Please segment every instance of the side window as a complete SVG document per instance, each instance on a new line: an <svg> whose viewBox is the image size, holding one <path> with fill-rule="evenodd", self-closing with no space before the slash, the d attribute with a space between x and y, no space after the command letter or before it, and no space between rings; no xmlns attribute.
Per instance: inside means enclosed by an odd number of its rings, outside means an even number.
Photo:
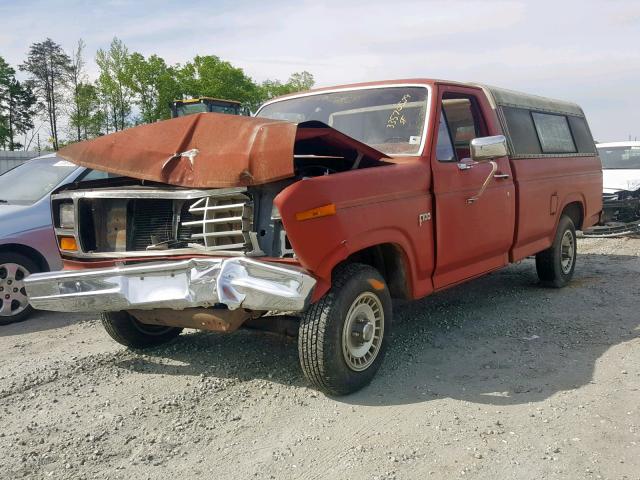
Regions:
<svg viewBox="0 0 640 480"><path fill-rule="evenodd" d="M456 155L458 160L469 157L470 153L469 142L473 139L484 135L485 128L480 113L476 104L472 97L451 95L443 97L442 103L442 107L446 117L453 142Z"/></svg>
<svg viewBox="0 0 640 480"><path fill-rule="evenodd" d="M532 116L543 153L576 153L576 148L566 116L561 115L532 112Z"/></svg>
<svg viewBox="0 0 640 480"><path fill-rule="evenodd" d="M448 162L456 160L449 130L444 113L441 112L440 120L437 139L436 150L436 157L438 161Z"/></svg>
<svg viewBox="0 0 640 480"><path fill-rule="evenodd" d="M117 175L97 170L90 170L83 175L80 180L81 182L88 181L92 181L99 180L116 177Z"/></svg>

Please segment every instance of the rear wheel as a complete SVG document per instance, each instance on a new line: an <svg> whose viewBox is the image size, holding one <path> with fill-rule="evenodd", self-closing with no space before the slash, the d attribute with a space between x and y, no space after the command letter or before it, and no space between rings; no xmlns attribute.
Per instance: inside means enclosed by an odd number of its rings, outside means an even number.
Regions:
<svg viewBox="0 0 640 480"><path fill-rule="evenodd" d="M561 288L568 284L573 276L576 264L577 246L575 227L573 222L570 217L564 215L560 218L553 245L550 248L536 255L536 267L539 278L544 284L557 288Z"/></svg>
<svg viewBox="0 0 640 480"><path fill-rule="evenodd" d="M0 325L4 325L15 322L23 321L32 313L33 309L29 304L27 295L24 286L24 280L29 274L37 272L40 270L32 260L22 255L15 253L0 253Z"/></svg>
<svg viewBox="0 0 640 480"><path fill-rule="evenodd" d="M366 265L358 264L350 264L338 269L334 274L330 291L321 299L310 307L301 320L298 343L301 367L308 381L316 387L330 394L343 395L357 391L369 383L382 363L390 334L392 312L390 295L384 280L376 270Z"/></svg>
<svg viewBox="0 0 640 480"><path fill-rule="evenodd" d="M114 340L123 345L131 348L140 349L156 346L169 342L181 333L182 328L144 324L140 322L127 312L122 311L120 312L106 312L101 314L102 323L106 331Z"/></svg>

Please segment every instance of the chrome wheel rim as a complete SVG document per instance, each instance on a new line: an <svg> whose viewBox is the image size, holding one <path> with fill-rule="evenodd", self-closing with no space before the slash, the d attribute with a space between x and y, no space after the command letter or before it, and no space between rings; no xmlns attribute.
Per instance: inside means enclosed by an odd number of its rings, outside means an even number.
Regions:
<svg viewBox="0 0 640 480"><path fill-rule="evenodd" d="M384 312L382 303L378 296L371 292L364 292L353 301L347 313L342 334L342 348L345 361L350 370L362 371L370 367L375 360L380 350L384 333Z"/></svg>
<svg viewBox="0 0 640 480"><path fill-rule="evenodd" d="M24 280L30 273L24 266L14 263L5 263L0 265L0 317L9 317L17 315L24 311L29 305L28 298L24 286Z"/></svg>
<svg viewBox="0 0 640 480"><path fill-rule="evenodd" d="M576 249L574 236L570 230L566 230L562 238L561 245L561 267L564 274L568 274L571 270L574 262Z"/></svg>

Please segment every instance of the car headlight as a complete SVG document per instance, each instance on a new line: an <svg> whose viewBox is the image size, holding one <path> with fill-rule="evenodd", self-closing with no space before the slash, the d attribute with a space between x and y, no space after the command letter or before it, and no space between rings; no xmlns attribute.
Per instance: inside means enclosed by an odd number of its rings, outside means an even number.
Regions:
<svg viewBox="0 0 640 480"><path fill-rule="evenodd" d="M62 203L59 208L59 216L60 228L67 229L73 229L75 226L75 211L73 203Z"/></svg>

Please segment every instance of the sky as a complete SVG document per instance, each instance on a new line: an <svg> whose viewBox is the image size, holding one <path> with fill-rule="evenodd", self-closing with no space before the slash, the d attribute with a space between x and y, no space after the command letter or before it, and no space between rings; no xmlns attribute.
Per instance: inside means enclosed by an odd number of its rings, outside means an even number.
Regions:
<svg viewBox="0 0 640 480"><path fill-rule="evenodd" d="M314 75L317 87L364 81L423 77L479 82L577 102L584 108L594 136L600 142L640 138L640 1L609 0L502 1L318 0L213 0L205 1L137 0L0 0L0 55L15 67L23 61L31 43L50 37L71 52L80 37L85 41L88 60L93 58L98 48L107 48L114 35L123 40L129 49L146 55L157 54L170 63L184 63L196 55L214 54L240 67L257 82L268 78L286 80L292 72L306 70ZM96 76L95 63L89 60L89 75Z"/></svg>

